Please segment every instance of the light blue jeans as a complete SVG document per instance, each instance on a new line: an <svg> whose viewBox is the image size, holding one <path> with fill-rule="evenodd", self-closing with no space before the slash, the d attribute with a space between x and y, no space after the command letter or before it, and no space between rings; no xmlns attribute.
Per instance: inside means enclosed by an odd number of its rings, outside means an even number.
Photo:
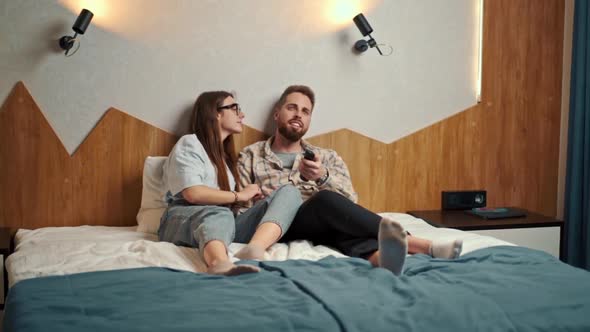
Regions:
<svg viewBox="0 0 590 332"><path fill-rule="evenodd" d="M246 243L251 239L259 225L268 222L276 223L281 229L281 236L285 234L292 222L302 202L301 195L298 189L291 185L285 185L275 190L266 198L258 202L251 208L234 218L232 211L227 207L211 205L192 205L180 202L172 203L165 211L161 219L158 234L160 241L170 242L178 245L199 248L201 253L203 248L209 241L216 240L222 241L226 246L233 242Z"/></svg>

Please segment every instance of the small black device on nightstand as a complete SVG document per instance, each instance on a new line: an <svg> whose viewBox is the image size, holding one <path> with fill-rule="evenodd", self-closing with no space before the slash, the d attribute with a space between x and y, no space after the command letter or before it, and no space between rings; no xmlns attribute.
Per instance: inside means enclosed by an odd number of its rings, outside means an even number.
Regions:
<svg viewBox="0 0 590 332"><path fill-rule="evenodd" d="M475 208L485 207L487 199L486 196L486 191L482 190L476 191L441 191L441 201L442 210L467 210Z"/></svg>

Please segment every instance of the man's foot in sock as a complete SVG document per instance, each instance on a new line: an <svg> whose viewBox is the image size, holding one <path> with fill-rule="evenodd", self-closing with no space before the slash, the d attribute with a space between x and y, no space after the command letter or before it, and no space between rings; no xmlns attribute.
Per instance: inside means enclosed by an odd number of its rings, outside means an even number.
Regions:
<svg viewBox="0 0 590 332"><path fill-rule="evenodd" d="M402 271L407 253L407 241L406 234L402 227L398 222L385 218L383 218L380 223L378 236L379 250L379 266L388 269L396 275L400 275Z"/></svg>
<svg viewBox="0 0 590 332"><path fill-rule="evenodd" d="M253 245L247 245L244 247L233 256L242 260L264 260L264 257L265 251L263 248Z"/></svg>
<svg viewBox="0 0 590 332"><path fill-rule="evenodd" d="M208 275L209 274L217 275L234 276L249 273L255 273L260 272L260 268L252 265L236 265L229 261L221 262L209 267L207 270Z"/></svg>
<svg viewBox="0 0 590 332"><path fill-rule="evenodd" d="M434 240L432 243L430 250L430 255L435 258L454 259L460 256L462 249L463 241L460 239L456 239L452 241L448 241Z"/></svg>

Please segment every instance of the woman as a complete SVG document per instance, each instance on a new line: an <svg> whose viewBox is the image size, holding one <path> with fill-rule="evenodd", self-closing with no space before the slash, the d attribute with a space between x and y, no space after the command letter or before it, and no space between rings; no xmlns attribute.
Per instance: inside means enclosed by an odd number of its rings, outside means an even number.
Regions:
<svg viewBox="0 0 590 332"><path fill-rule="evenodd" d="M244 116L234 99L232 94L224 91L204 92L197 99L194 107L192 119L192 134L183 136L176 144L164 165L164 181L168 190L167 197L169 205L162 217L158 233L161 241L171 242L178 245L197 247L208 267L207 273L222 275L236 275L246 273L258 272L259 268L252 265L235 265L229 260L227 247L232 241L249 243L234 256L243 259L263 259L265 250L280 239L289 227L302 201L298 190L292 186L282 186L273 195L263 198L259 185L251 184L238 189L239 177L232 135L242 132L242 120ZM230 207L235 207L239 204L259 200L254 206L235 218Z"/></svg>

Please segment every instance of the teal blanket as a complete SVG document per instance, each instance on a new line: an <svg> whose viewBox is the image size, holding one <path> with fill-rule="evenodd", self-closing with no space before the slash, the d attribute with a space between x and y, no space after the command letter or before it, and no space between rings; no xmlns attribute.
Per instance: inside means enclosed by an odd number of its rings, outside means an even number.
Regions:
<svg viewBox="0 0 590 332"><path fill-rule="evenodd" d="M548 254L520 247L493 247L472 252L452 261L417 255L408 258L403 276L396 277L384 269L373 268L365 260L350 258L328 258L315 262L305 261L261 262L262 273L232 277L221 277L157 268L146 268L86 273L64 276L36 278L22 281L13 286L9 292L4 319L4 331L22 332L57 331L317 331L590 331L590 273L564 264Z"/></svg>

